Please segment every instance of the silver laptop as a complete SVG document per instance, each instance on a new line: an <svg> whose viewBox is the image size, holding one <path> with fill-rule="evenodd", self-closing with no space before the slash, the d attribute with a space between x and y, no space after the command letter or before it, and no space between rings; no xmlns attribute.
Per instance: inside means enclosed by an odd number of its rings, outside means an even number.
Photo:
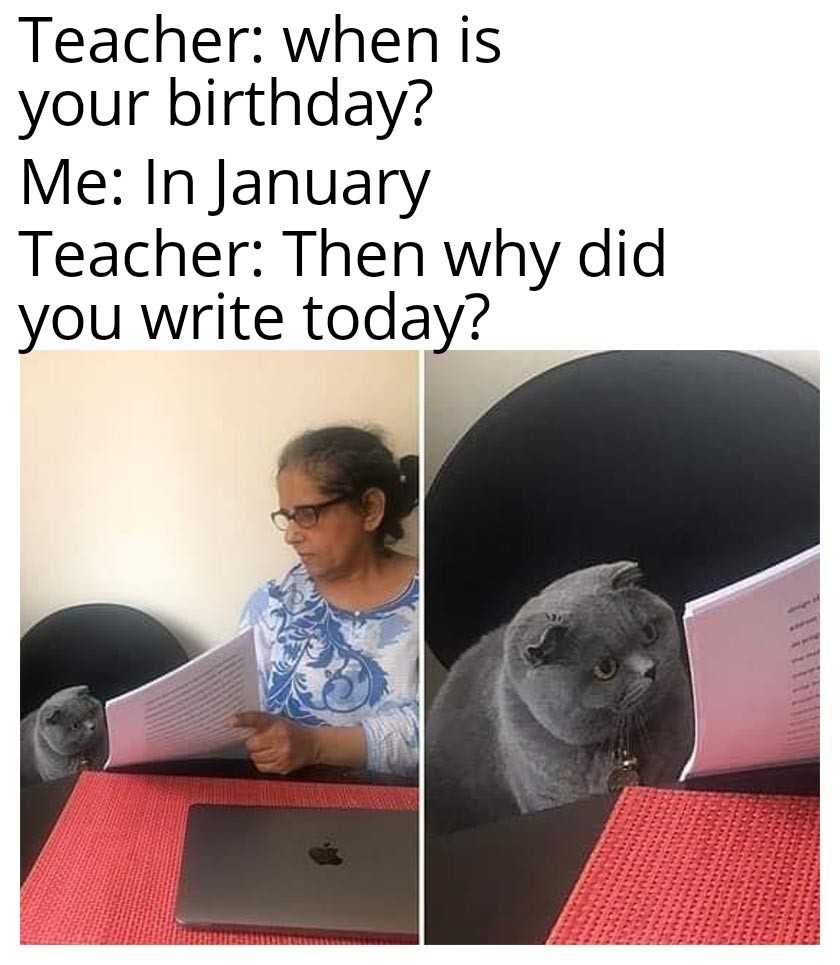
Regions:
<svg viewBox="0 0 840 965"><path fill-rule="evenodd" d="M191 927L285 931L289 933L340 936L414 937L418 931L418 815L414 812L239 806L194 805L189 809L175 916L178 923Z"/></svg>

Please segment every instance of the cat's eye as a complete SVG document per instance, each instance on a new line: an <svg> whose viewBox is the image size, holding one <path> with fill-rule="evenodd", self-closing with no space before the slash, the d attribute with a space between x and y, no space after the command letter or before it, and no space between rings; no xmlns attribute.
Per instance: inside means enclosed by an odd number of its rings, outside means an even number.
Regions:
<svg viewBox="0 0 840 965"><path fill-rule="evenodd" d="M598 661L593 669L593 673L597 680L607 681L613 678L616 674L618 670L618 663L612 656L607 656Z"/></svg>
<svg viewBox="0 0 840 965"><path fill-rule="evenodd" d="M652 644L659 638L659 630L655 623L648 621L643 625L642 630L643 639L648 646Z"/></svg>

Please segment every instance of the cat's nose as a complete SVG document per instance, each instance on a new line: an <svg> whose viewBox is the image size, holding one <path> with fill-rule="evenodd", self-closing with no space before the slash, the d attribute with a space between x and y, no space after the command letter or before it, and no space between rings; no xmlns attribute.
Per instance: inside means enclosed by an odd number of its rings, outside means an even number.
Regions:
<svg viewBox="0 0 840 965"><path fill-rule="evenodd" d="M643 676L648 678L652 681L655 680L656 672L656 666L657 665L653 664L644 672Z"/></svg>

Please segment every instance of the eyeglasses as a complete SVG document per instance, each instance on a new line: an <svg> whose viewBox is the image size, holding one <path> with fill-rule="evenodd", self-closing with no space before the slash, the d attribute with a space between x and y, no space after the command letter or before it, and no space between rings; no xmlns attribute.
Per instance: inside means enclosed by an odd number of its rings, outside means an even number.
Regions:
<svg viewBox="0 0 840 965"><path fill-rule="evenodd" d="M301 505L291 510L279 509L271 513L270 517L275 527L281 531L287 530L290 521L304 529L312 528L318 523L321 512L327 508L347 500L349 496L340 496L319 504Z"/></svg>

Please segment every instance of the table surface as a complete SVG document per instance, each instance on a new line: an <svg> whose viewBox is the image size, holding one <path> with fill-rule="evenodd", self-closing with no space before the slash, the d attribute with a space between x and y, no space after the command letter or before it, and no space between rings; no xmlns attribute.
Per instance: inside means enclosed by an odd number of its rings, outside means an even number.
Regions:
<svg viewBox="0 0 840 965"><path fill-rule="evenodd" d="M614 805L617 795L604 795L546 811L426 839L425 892L425 941L430 944L542 944L566 901ZM76 776L21 789L21 882L37 858L75 784ZM819 764L804 765L708 778L673 787L756 793L819 794ZM161 773L181 775L265 779L248 761L234 760L173 762L122 769L131 773ZM326 768L309 768L277 780L406 785L412 782L386 775Z"/></svg>
<svg viewBox="0 0 840 965"><path fill-rule="evenodd" d="M205 759L168 762L115 769L114 773L155 774L186 776L222 777L263 780L306 781L351 784L355 783L400 786L413 786L413 782L396 776L342 768L314 767L305 768L292 775L282 776L267 775L260 772L246 759ZM78 779L74 776L21 788L20 882L24 881L35 862Z"/></svg>
<svg viewBox="0 0 840 965"><path fill-rule="evenodd" d="M543 944L568 898L612 810L618 795L603 795L553 809L427 839L425 869L425 940L427 944ZM719 776L671 785L682 790L707 790L752 793L817 795L819 791L819 764L803 764L790 767Z"/></svg>

